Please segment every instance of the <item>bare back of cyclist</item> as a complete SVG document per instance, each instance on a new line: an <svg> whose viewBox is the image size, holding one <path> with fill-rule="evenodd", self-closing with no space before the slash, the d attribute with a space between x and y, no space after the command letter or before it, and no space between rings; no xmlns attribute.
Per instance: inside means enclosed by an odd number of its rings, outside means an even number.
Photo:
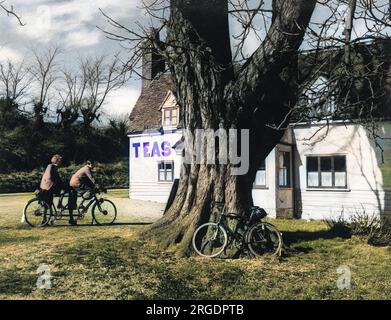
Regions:
<svg viewBox="0 0 391 320"><path fill-rule="evenodd" d="M71 188L70 191L68 207L69 207L70 217L69 223L72 225L76 225L77 224L73 217L73 210L75 210L77 206L77 191L88 191L93 189L95 185L95 180L92 175L91 171L94 167L94 163L88 160L83 167L78 170L72 177L69 184Z"/></svg>

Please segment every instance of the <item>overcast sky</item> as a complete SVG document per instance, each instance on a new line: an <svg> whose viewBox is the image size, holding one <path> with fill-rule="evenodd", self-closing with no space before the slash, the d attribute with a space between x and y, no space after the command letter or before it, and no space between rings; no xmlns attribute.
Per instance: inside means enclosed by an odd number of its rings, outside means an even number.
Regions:
<svg viewBox="0 0 391 320"><path fill-rule="evenodd" d="M58 46L62 49L62 63L68 66L73 66L79 57L104 54L109 56L121 51L123 56L127 54L117 43L106 38L103 32L96 27L109 28L105 18L100 12L99 7L111 17L127 26L134 26L134 22L145 19L140 8L141 0L6 0L4 5L9 7L13 4L14 10L21 16L25 26L20 26L15 18L7 18L4 13L0 12L0 60L12 60L17 61L28 60L31 55L32 48L43 48ZM117 91L112 92L105 107L106 114L124 114L130 112L140 93L140 81L133 80L126 86ZM254 35L250 33L245 48L249 54L258 47L259 43ZM313 16L313 20L321 20L324 16L323 10L318 8ZM236 34L238 26L231 24L231 31ZM355 30L359 30L360 26L355 24ZM342 35L343 28L338 32ZM269 0L265 3L270 6ZM383 3L386 0L378 0Z"/></svg>
<svg viewBox="0 0 391 320"><path fill-rule="evenodd" d="M12 4L16 12L21 16L25 26L20 26L15 18L8 18L0 12L0 60L4 61L9 59L15 61L28 60L31 55L31 48L44 48L58 45L63 52L61 56L62 63L72 65L79 57L104 54L109 56L121 51L126 54L122 48L115 42L106 38L104 34L95 26L108 27L105 19L98 9L100 8L119 21L127 22L127 26L142 17L139 8L140 0L13 0L7 0L4 5L8 7ZM139 94L140 86L139 81L131 81L128 85L112 93L107 102L105 111L110 114L120 114L129 113Z"/></svg>

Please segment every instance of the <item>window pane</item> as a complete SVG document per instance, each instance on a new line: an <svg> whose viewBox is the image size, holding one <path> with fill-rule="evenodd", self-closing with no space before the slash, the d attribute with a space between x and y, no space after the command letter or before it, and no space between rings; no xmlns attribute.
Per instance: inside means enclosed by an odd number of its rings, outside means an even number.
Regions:
<svg viewBox="0 0 391 320"><path fill-rule="evenodd" d="M288 152L281 152L279 155L279 166L280 164L279 173L279 186L284 187L290 187L290 153Z"/></svg>
<svg viewBox="0 0 391 320"><path fill-rule="evenodd" d="M258 186L266 186L266 171L264 170L258 170L256 176L255 181L255 185Z"/></svg>
<svg viewBox="0 0 391 320"><path fill-rule="evenodd" d="M160 170L159 173L159 180L161 181L165 181L165 171L164 170Z"/></svg>
<svg viewBox="0 0 391 320"><path fill-rule="evenodd" d="M164 125L171 125L171 111L169 110L164 110Z"/></svg>
<svg viewBox="0 0 391 320"><path fill-rule="evenodd" d="M171 163L165 163L166 169L167 170L172 170L173 164Z"/></svg>
<svg viewBox="0 0 391 320"><path fill-rule="evenodd" d="M326 172L331 171L331 157L321 157L321 170L322 172Z"/></svg>
<svg viewBox="0 0 391 320"><path fill-rule="evenodd" d="M308 187L319 187L319 177L318 172L308 172Z"/></svg>
<svg viewBox="0 0 391 320"><path fill-rule="evenodd" d="M334 159L334 170L337 172L346 172L346 157L344 156L335 156Z"/></svg>
<svg viewBox="0 0 391 320"><path fill-rule="evenodd" d="M332 172L322 172L321 175L321 186L324 187L332 187Z"/></svg>
<svg viewBox="0 0 391 320"><path fill-rule="evenodd" d="M316 157L307 157L307 172L318 172L318 158Z"/></svg>
<svg viewBox="0 0 391 320"><path fill-rule="evenodd" d="M288 186L287 176L287 172L286 168L281 168L279 172L279 186Z"/></svg>
<svg viewBox="0 0 391 320"><path fill-rule="evenodd" d="M159 170L164 170L164 163L162 162L160 163L159 164Z"/></svg>
<svg viewBox="0 0 391 320"><path fill-rule="evenodd" d="M344 172L335 172L335 186L338 187L346 187L347 183L346 182L346 173Z"/></svg>

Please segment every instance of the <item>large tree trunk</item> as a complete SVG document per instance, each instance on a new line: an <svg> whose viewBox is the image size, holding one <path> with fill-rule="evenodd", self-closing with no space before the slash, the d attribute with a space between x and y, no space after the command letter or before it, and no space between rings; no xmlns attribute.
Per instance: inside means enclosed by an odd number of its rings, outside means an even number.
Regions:
<svg viewBox="0 0 391 320"><path fill-rule="evenodd" d="M296 55L315 6L316 0L305 0L275 1L273 21L266 40L236 75L233 71L229 33L227 0L172 0L171 5L171 16L168 27L167 43L162 53L167 61L177 86L177 97L182 109L185 128L193 132L197 129L249 129L250 137L249 172L239 176L231 175L232 164L183 164L177 195L167 214L147 231L147 235L151 236L165 248L174 245L180 254L187 254L191 253L190 245L192 236L197 226L210 219L213 201L224 202L229 212L243 213L252 203L251 191L258 166L280 140L284 132L269 128L273 124L285 126L289 120L289 110L296 102ZM197 147L192 145L193 150Z"/></svg>

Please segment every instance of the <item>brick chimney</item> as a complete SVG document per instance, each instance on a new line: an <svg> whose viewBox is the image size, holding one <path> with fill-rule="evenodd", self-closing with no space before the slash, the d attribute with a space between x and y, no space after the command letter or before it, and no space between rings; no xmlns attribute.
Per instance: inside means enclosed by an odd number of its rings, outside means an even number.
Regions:
<svg viewBox="0 0 391 320"><path fill-rule="evenodd" d="M165 68L165 62L163 58L159 55L157 51L147 39L143 48L142 67L142 89L145 89L158 74L164 72ZM156 41L160 41L160 36L156 29L152 28L150 32L150 36L154 37Z"/></svg>

